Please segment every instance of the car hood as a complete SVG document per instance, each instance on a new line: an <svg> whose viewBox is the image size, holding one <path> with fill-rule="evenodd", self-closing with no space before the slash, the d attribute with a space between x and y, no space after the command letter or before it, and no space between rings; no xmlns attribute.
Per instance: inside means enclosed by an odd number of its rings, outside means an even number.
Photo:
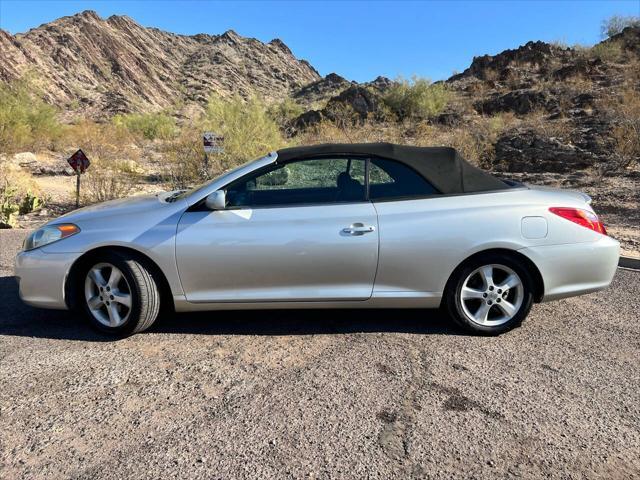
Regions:
<svg viewBox="0 0 640 480"><path fill-rule="evenodd" d="M116 217L120 218L153 210L165 208L170 205L176 205L165 200L174 192L163 192L158 194L141 195L109 201L81 208L68 213L51 222L52 223L68 222L71 223L80 223L86 220L92 221L109 217Z"/></svg>

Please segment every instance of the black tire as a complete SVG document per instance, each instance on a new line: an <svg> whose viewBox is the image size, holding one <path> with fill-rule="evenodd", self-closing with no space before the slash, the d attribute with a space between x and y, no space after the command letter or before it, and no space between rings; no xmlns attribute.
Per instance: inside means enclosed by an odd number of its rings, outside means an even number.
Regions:
<svg viewBox="0 0 640 480"><path fill-rule="evenodd" d="M145 330L150 328L159 315L161 303L159 281L154 278L153 269L146 267L144 261L131 254L122 252L109 252L89 261L78 277L77 300L78 305L93 328L117 337L125 337ZM131 296L131 305L128 315L122 324L114 327L105 325L98 320L91 311L85 296L85 281L90 270L101 263L109 264L118 268L125 280Z"/></svg>
<svg viewBox="0 0 640 480"><path fill-rule="evenodd" d="M476 256L465 262L454 271L445 288L444 305L448 314L455 323L467 332L482 335L498 335L519 326L527 316L532 306L534 299L533 280L525 265L514 256L501 253L489 253ZM469 276L479 268L492 265L504 266L516 273L521 281L523 297L519 307L514 315L504 323L497 325L482 325L472 320L463 308L461 297L462 287ZM497 303L489 307L491 312L502 313ZM477 299L481 304L486 299ZM489 300L485 301L490 304Z"/></svg>

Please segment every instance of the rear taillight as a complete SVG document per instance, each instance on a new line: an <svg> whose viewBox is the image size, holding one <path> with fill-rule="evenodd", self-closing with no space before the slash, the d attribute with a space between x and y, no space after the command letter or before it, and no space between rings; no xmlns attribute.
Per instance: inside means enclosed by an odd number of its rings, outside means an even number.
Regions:
<svg viewBox="0 0 640 480"><path fill-rule="evenodd" d="M549 211L563 218L599 233L606 235L607 233L603 223L601 222L596 214L590 211L581 209L561 207L550 207Z"/></svg>

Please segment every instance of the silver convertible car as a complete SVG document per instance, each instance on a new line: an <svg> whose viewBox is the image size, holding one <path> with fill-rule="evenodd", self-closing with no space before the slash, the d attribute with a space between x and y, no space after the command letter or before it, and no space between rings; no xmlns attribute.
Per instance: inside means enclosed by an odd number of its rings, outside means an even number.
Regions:
<svg viewBox="0 0 640 480"><path fill-rule="evenodd" d="M33 306L57 309L79 309L96 328L122 336L150 328L162 308L184 311L283 308L444 308L456 323L473 333L498 334L520 324L535 302L550 301L604 289L613 279L619 256L619 243L610 237L590 206L590 198L582 193L531 187L499 179L467 163L454 149L412 147L382 143L378 144L330 144L282 149L231 171L195 189L118 200L83 208L48 223L26 238L23 251L17 255L15 268L22 300Z"/></svg>

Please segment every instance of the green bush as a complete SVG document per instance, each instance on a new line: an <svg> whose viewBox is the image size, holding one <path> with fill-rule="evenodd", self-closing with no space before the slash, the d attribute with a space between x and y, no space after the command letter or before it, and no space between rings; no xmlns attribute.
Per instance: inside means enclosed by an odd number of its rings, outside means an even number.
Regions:
<svg viewBox="0 0 640 480"><path fill-rule="evenodd" d="M118 127L124 128L132 134L150 140L161 139L165 140L174 136L177 131L175 119L168 115L161 113L137 114L119 114L114 116L112 120L113 124Z"/></svg>
<svg viewBox="0 0 640 480"><path fill-rule="evenodd" d="M34 150L43 145L49 144L61 134L61 126L56 117L57 112L55 108L43 102L39 97L29 78L25 78L14 82L0 84L0 151L4 153L12 153L22 150Z"/></svg>
<svg viewBox="0 0 640 480"><path fill-rule="evenodd" d="M286 127L289 122L305 112L304 107L291 98L288 98L281 102L273 105L268 108L268 114L279 126Z"/></svg>
<svg viewBox="0 0 640 480"><path fill-rule="evenodd" d="M227 101L213 96L208 104L202 120L202 129L214 132L224 136L224 152L215 155L222 169L233 167L250 160L257 158L281 147L284 143L281 133L276 122L269 114L267 108L262 101L255 98L251 98L245 101L237 96ZM213 175L220 172L212 171Z"/></svg>
<svg viewBox="0 0 640 480"><path fill-rule="evenodd" d="M428 79L413 77L412 80L400 79L391 87L388 90L383 97L384 102L399 119L423 119L434 116L442 112L450 100L451 93L443 83L432 84Z"/></svg>
<svg viewBox="0 0 640 480"><path fill-rule="evenodd" d="M625 55L622 46L619 42L610 40L605 42L594 45L589 51L589 55L593 58L597 58L604 61L613 62L623 61Z"/></svg>

